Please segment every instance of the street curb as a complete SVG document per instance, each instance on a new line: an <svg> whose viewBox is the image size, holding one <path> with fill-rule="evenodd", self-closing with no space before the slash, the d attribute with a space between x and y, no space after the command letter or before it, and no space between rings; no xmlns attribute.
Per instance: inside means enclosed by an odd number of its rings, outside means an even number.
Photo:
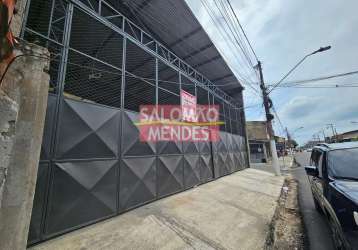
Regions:
<svg viewBox="0 0 358 250"><path fill-rule="evenodd" d="M273 217L269 227L269 231L266 240L264 248L265 250L282 249L300 249L304 250L308 248L306 237L305 229L301 212L298 203L298 187L299 183L291 176L285 179L281 192L280 196L277 202L277 206Z"/></svg>

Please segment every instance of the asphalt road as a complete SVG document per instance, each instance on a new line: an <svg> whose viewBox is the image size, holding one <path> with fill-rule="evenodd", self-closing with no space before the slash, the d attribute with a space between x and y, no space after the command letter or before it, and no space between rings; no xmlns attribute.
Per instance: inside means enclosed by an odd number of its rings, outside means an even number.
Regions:
<svg viewBox="0 0 358 250"><path fill-rule="evenodd" d="M326 250L335 249L333 245L331 234L328 223L325 218L318 213L315 209L311 191L310 187L304 168L304 166L309 164L310 153L303 152L305 153L299 153L295 155L296 161L302 166L292 169L292 174L299 182L299 202L300 208L302 212L305 226L308 237L309 249L314 250Z"/></svg>

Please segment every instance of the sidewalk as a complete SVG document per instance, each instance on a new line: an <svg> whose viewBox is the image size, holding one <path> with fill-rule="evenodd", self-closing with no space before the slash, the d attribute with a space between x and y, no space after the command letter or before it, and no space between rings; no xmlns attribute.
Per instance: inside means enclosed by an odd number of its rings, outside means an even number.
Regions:
<svg viewBox="0 0 358 250"><path fill-rule="evenodd" d="M284 173L292 168L294 160L294 156L290 155L287 156L279 158L280 169L283 175ZM273 173L274 173L274 171L272 167L271 162L267 163L251 163L251 168L268 172Z"/></svg>
<svg viewBox="0 0 358 250"><path fill-rule="evenodd" d="M72 249L236 249L263 249L269 231L269 227L277 205L284 179L283 177L277 177L270 173L253 169L247 169L187 191L152 203L103 222L76 231L36 246L31 249L55 250Z"/></svg>

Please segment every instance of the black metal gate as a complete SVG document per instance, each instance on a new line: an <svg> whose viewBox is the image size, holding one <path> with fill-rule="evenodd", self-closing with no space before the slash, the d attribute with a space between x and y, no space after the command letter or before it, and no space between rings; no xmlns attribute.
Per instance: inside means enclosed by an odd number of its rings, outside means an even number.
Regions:
<svg viewBox="0 0 358 250"><path fill-rule="evenodd" d="M114 17L110 21L100 16L93 1L90 7L88 1L70 0L32 0L29 6L27 24L22 35L26 40L38 43L48 48L51 54L51 65L50 70L51 80L45 128L29 237L30 244L45 240L52 237L119 214L152 201L187 189L248 167L247 150L244 129L244 111L220 96L214 91L198 81L200 73L189 74L188 70L194 70L183 62L173 61L162 54L165 48L137 27L108 4L101 7L102 14L106 11ZM208 105L219 104L221 109L221 118L226 124L221 127L221 141L217 143L173 142L147 143L140 142L138 129L135 124L138 118L139 105L148 104L180 104L180 92L181 88L197 96L199 104Z"/></svg>

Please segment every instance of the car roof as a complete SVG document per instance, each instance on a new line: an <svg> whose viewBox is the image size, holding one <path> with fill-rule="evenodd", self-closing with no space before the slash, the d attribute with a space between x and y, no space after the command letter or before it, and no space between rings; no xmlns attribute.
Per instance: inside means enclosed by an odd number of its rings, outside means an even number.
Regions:
<svg viewBox="0 0 358 250"><path fill-rule="evenodd" d="M342 143L331 143L333 144L323 143L319 144L313 148L315 148L320 149L324 151L338 150L342 149L357 148L358 148L358 142L346 142Z"/></svg>

